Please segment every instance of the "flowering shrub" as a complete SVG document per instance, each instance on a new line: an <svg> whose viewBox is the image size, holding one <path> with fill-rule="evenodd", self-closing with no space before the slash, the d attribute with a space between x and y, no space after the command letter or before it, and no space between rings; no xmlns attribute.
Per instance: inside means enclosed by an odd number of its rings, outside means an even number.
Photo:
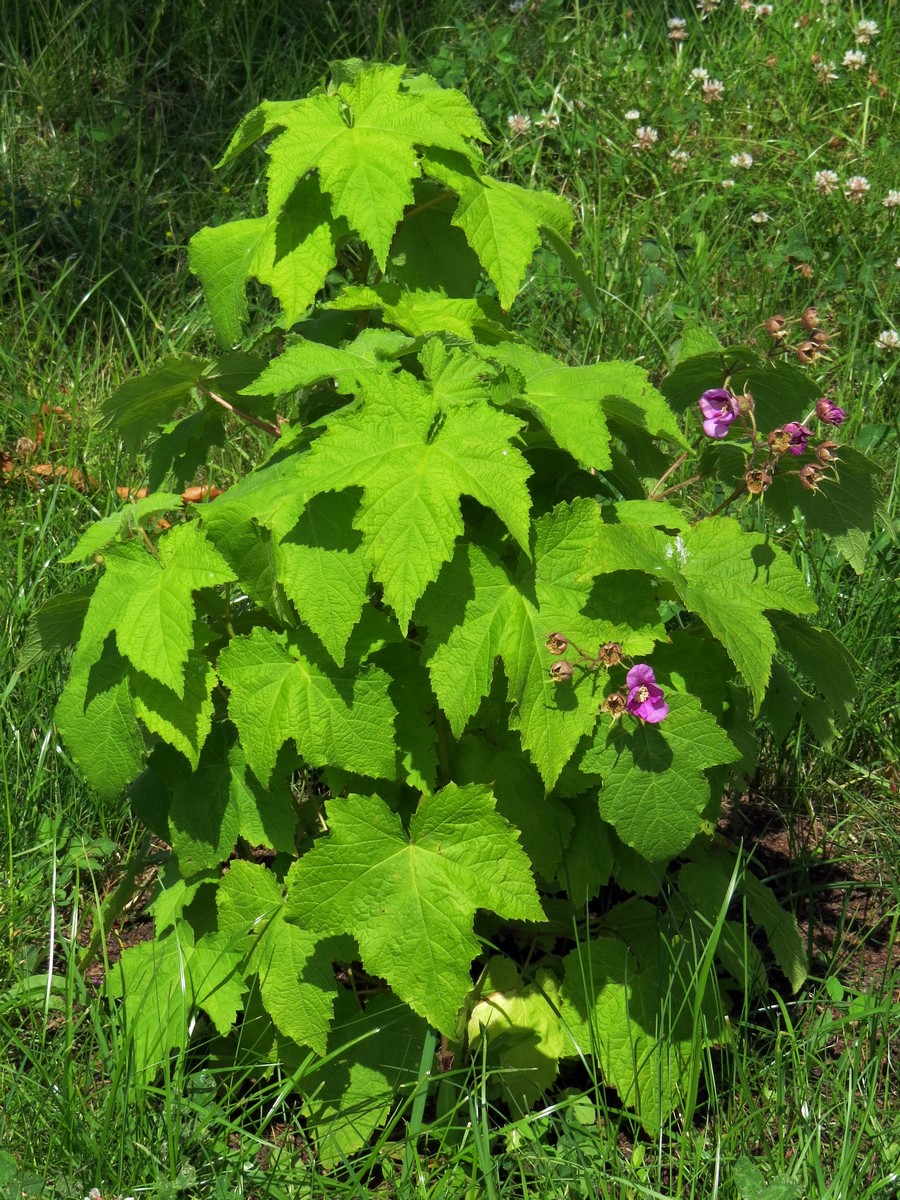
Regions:
<svg viewBox="0 0 900 1200"><path fill-rule="evenodd" d="M732 993L765 986L764 955L730 910L738 892L793 989L805 978L804 949L792 920L715 831L723 788L754 766L756 713L782 735L799 712L826 742L854 698L853 663L836 638L812 624L816 606L783 541L735 519L762 501L781 527L797 507L859 567L871 519L870 467L861 455L813 437L807 419L836 429L845 414L781 356L790 323L779 317L772 358L686 330L677 365L657 390L644 369L622 361L570 367L515 334L507 317L540 241L581 272L568 243L573 218L564 200L487 176L480 119L463 96L396 67L349 63L307 100L260 104L237 129L222 166L268 137L267 211L195 235L190 250L224 354L171 360L111 396L106 412L133 453L149 445L151 495L87 529L68 559L88 564L71 616L82 629L57 722L86 779L107 794L128 789L136 814L172 849L153 906L156 940L126 950L110 976L110 994L125 1005L139 1078L152 1079L172 1049L187 1047L202 1009L237 1061L259 1074L282 1062L292 1073L326 1163L351 1151L387 1116L391 1096L442 1043L434 1070L479 1052L500 1069L495 1081L513 1110L526 1111L554 1081L560 1059L590 1055L647 1129L656 1129L694 1084L702 1047L726 1042ZM244 478L209 503L184 508L174 492L241 420L270 440Z"/></svg>

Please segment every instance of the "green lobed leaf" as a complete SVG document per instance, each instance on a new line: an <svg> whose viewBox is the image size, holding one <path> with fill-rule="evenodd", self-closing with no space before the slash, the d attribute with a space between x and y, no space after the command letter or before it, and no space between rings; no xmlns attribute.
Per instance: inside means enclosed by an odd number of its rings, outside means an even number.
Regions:
<svg viewBox="0 0 900 1200"><path fill-rule="evenodd" d="M386 693L389 680L384 672L371 666L359 671L355 665L342 670L325 661L311 636L295 629L290 643L285 635L258 628L248 636L235 637L219 657L217 668L220 678L231 690L228 713L237 727L249 765L262 784L268 784L280 747L292 737L302 758L312 767L332 765L371 776L390 779L396 777L396 752L393 738L395 711Z"/></svg>
<svg viewBox="0 0 900 1200"><path fill-rule="evenodd" d="M152 941L127 948L107 976L110 997L124 1001L125 1031L130 1043L137 1073L150 1082L162 1068L170 1052L188 1046L193 1017L198 1009L204 1009L222 1035L229 1031L241 1006L243 986L236 972L241 957L220 934L206 935L195 944L191 928L182 921L177 929Z"/></svg>
<svg viewBox="0 0 900 1200"><path fill-rule="evenodd" d="M213 708L212 693L216 683L215 671L204 656L190 650L185 664L183 693L179 696L168 687L142 672L130 670L128 678L133 711L149 731L157 735L184 755L194 771L198 767L201 750L211 729Z"/></svg>
<svg viewBox="0 0 900 1200"><path fill-rule="evenodd" d="M176 410L187 402L206 369L206 364L201 358L169 358L140 378L123 383L104 403L102 408L104 423L115 426L121 437L126 449L132 456L142 449L148 435L171 417Z"/></svg>
<svg viewBox="0 0 900 1200"><path fill-rule="evenodd" d="M722 729L695 697L671 692L666 694L670 714L659 725L635 724L626 717L609 728L605 721L579 763L583 770L597 773L604 777L599 806L602 818L613 826L622 840L651 862L668 859L684 850L697 833L702 813L709 799L709 785L703 774L704 769L735 761L740 754Z"/></svg>
<svg viewBox="0 0 900 1200"><path fill-rule="evenodd" d="M803 578L786 553L762 535L744 532L733 518L709 518L673 538L657 530L632 524L604 525L596 545L598 570L638 569L673 585L686 609L699 615L742 673L758 707L765 694L775 647L774 633L764 611L782 609L795 613L814 612L816 605Z"/></svg>
<svg viewBox="0 0 900 1200"><path fill-rule="evenodd" d="M380 379L377 388L363 387L364 408L330 417L326 434L316 442L300 466L299 487L307 496L361 485L364 496L354 523L365 535L364 549L372 564L373 573L404 630L422 593L453 553L454 543L463 530L459 496L467 493L497 513L526 552L529 540L527 477L530 469L512 441L521 426L516 420L485 405L457 406L441 412L423 385L405 372Z"/></svg>
<svg viewBox="0 0 900 1200"><path fill-rule="evenodd" d="M349 933L357 939L366 971L385 978L397 995L440 1030L453 1033L458 1011L470 987L469 965L480 949L471 927L476 908L485 908L512 919L541 920L543 915L527 860L513 828L496 813L493 794L483 786L458 787L452 783L431 797L425 797L411 819L408 836L399 819L378 796L335 799L326 805L330 833L293 865L288 878L288 912L308 930L323 933Z"/></svg>
<svg viewBox="0 0 900 1200"><path fill-rule="evenodd" d="M454 337L464 342L479 341L491 345L508 339L512 336L494 299L486 296L455 298L433 290L404 291L395 284L384 282L372 286L346 287L327 307L333 311L362 312L373 309L380 312L384 321L417 338L433 334Z"/></svg>
<svg viewBox="0 0 900 1200"><path fill-rule="evenodd" d="M145 553L140 560L128 560L127 583L131 588L119 612L112 614L118 647L136 668L169 688L180 697L184 696L184 670L193 641L192 627L195 617L192 593L203 588L214 587L234 579L234 573L222 556L206 538L197 523L176 526L159 540L158 557ZM110 561L108 571L115 571L115 564Z"/></svg>
<svg viewBox="0 0 900 1200"><path fill-rule="evenodd" d="M16 666L17 671L24 671L39 662L75 645L81 633L94 588L92 583L75 590L51 597L42 603L30 617L24 641L19 651Z"/></svg>
<svg viewBox="0 0 900 1200"><path fill-rule="evenodd" d="M282 888L274 874L264 866L235 860L230 866L217 889L219 930L248 954L247 970L258 975L263 1003L280 1033L299 1045L311 1047L318 1055L324 1055L333 1012L336 986L329 953L317 951L317 938L285 920Z"/></svg>

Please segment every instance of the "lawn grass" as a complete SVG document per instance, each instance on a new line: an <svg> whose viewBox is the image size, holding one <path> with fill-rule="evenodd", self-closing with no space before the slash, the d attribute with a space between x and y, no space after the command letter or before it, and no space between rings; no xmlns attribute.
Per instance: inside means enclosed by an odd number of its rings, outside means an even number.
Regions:
<svg viewBox="0 0 900 1200"><path fill-rule="evenodd" d="M900 319L900 214L882 202L900 185L896 106L900 22L893 4L777 3L769 17L728 2L706 17L684 4L686 41L670 39L666 11L651 0L616 3L422 4L322 3L307 12L277 0L260 3L14 3L0 33L5 88L0 95L0 420L11 473L49 464L56 478L9 478L0 492L0 690L3 809L0 845L0 1149L0 1193L80 1197L96 1186L104 1195L307 1197L381 1194L400 1197L739 1196L891 1197L900 1176L900 965L891 956L900 919L900 787L897 412L895 394L900 352L876 344ZM477 1062L451 1073L437 1108L418 1079L371 1147L329 1173L318 1172L287 1079L240 1080L198 1055L181 1057L153 1092L135 1093L128 1079L128 1032L97 995L84 946L99 923L101 952L128 931L127 915L102 906L143 844L124 806L103 805L82 784L54 734L51 713L66 671L59 658L17 670L31 611L74 579L59 561L86 523L117 505L116 487L140 486L144 473L98 425L99 402L119 383L172 352L206 353L214 343L184 249L198 227L245 215L260 185L258 158L218 175L211 170L239 119L259 100L298 97L324 76L327 60L355 55L403 59L468 92L492 132L494 169L567 195L582 226L578 245L601 303L594 308L548 253L539 252L514 318L568 362L625 356L663 376L686 324L709 325L724 342L766 341L764 319L817 306L832 349L806 369L848 413L846 433L884 465L882 512L862 578L801 529L798 559L820 602L822 618L860 661L862 694L841 736L824 752L802 727L768 750L754 786L770 822L752 826L759 861L809 925L814 973L799 998L773 990L762 1007L739 1014L733 1047L719 1055L692 1120L674 1119L655 1142L640 1134L599 1082L578 1071L541 1111L515 1122L492 1104L488 1074ZM208 463L205 476L227 483L241 467L235 452ZM722 98L704 102L698 67L724 83ZM871 43L858 46L852 30L865 17L881 26ZM832 169L841 181L829 195L816 189L815 172ZM852 175L870 184L857 201L844 195ZM835 65L836 80L823 84L813 57ZM864 68L841 65L848 49L868 54ZM514 135L508 117L529 116L531 129Z"/></svg>

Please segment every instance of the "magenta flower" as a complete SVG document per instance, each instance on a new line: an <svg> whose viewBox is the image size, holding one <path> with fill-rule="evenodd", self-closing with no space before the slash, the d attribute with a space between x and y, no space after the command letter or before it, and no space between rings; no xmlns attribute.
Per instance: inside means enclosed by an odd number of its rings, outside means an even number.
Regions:
<svg viewBox="0 0 900 1200"><path fill-rule="evenodd" d="M626 679L629 690L626 706L628 711L645 722L653 724L661 722L668 714L669 708L665 701L662 689L656 684L653 670L649 665L638 663L627 674Z"/></svg>
<svg viewBox="0 0 900 1200"><path fill-rule="evenodd" d="M791 422L784 425L783 430L790 435L790 443L788 447L788 452L795 456L802 455L805 451L808 438L812 436L812 431L804 425L795 422Z"/></svg>
<svg viewBox="0 0 900 1200"><path fill-rule="evenodd" d="M826 396L817 401L815 410L817 415L822 422L830 425L839 426L844 420L846 415L843 409L836 405Z"/></svg>
<svg viewBox="0 0 900 1200"><path fill-rule="evenodd" d="M727 435L729 427L739 413L737 398L726 388L715 388L704 391L698 403L704 417L703 426L704 431L710 438L723 438Z"/></svg>

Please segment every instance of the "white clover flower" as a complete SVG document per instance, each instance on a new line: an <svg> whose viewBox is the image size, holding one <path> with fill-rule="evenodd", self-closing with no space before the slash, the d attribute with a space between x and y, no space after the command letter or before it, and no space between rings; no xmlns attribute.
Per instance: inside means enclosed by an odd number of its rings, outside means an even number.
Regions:
<svg viewBox="0 0 900 1200"><path fill-rule="evenodd" d="M739 152L732 155L730 159L730 164L734 167L744 169L748 169L752 167L754 161L752 155L747 152Z"/></svg>
<svg viewBox="0 0 900 1200"><path fill-rule="evenodd" d="M854 31L857 43L860 44L869 44L873 38L877 36L879 32L878 24L873 20L860 20L857 24Z"/></svg>
<svg viewBox="0 0 900 1200"><path fill-rule="evenodd" d="M685 29L686 24L686 19L679 17L672 17L667 22L667 26L669 30Z"/></svg>
<svg viewBox="0 0 900 1200"><path fill-rule="evenodd" d="M703 83L709 79L709 73L703 66L694 68L690 73L693 80Z"/></svg>
<svg viewBox="0 0 900 1200"><path fill-rule="evenodd" d="M712 103L721 100L724 93L724 85L722 81L714 79L704 81L702 86L704 103Z"/></svg>
<svg viewBox="0 0 900 1200"><path fill-rule="evenodd" d="M726 190L728 190L735 187L735 180L731 179L723 179L721 182L721 187Z"/></svg>
<svg viewBox="0 0 900 1200"><path fill-rule="evenodd" d="M876 341L876 347L881 350L896 350L900 349L900 335L895 329L886 329L880 334Z"/></svg>
<svg viewBox="0 0 900 1200"><path fill-rule="evenodd" d="M883 200L882 203L884 207L891 209L900 206L900 190L896 189L891 189Z"/></svg>
<svg viewBox="0 0 900 1200"><path fill-rule="evenodd" d="M560 125L560 119L558 114L542 109L540 118L534 122L537 128L552 129L557 129Z"/></svg>
<svg viewBox="0 0 900 1200"><path fill-rule="evenodd" d="M845 195L848 200L857 202L862 201L865 195L870 189L871 185L865 177L861 176L854 176L847 180L847 186Z"/></svg>
<svg viewBox="0 0 900 1200"><path fill-rule="evenodd" d="M636 130L636 136L637 140L632 144L634 149L645 150L650 150L658 140L658 132L655 128L648 126L639 126Z"/></svg>
<svg viewBox="0 0 900 1200"><path fill-rule="evenodd" d="M850 49L844 55L842 61L842 66L852 70L858 70L865 66L867 62L867 57L865 53L859 50Z"/></svg>
<svg viewBox="0 0 900 1200"><path fill-rule="evenodd" d="M836 69L836 64L832 61L821 61L814 64L818 82L824 86L836 81L838 77Z"/></svg>
<svg viewBox="0 0 900 1200"><path fill-rule="evenodd" d="M690 156L687 152L681 149L673 149L669 155L673 172L680 172L684 170L686 164L689 160Z"/></svg>
<svg viewBox="0 0 900 1200"><path fill-rule="evenodd" d="M512 136L522 136L531 130L531 117L526 114L517 113L508 115L507 123Z"/></svg>
<svg viewBox="0 0 900 1200"><path fill-rule="evenodd" d="M702 19L716 11L720 5L720 0L698 0L697 7L701 14Z"/></svg>
<svg viewBox="0 0 900 1200"><path fill-rule="evenodd" d="M771 219L768 213L764 211L758 211L751 215L750 220L756 224L762 224L766 223Z"/></svg>
<svg viewBox="0 0 900 1200"><path fill-rule="evenodd" d="M756 5L755 12L755 17L764 17L771 16L774 10L772 4L766 3Z"/></svg>
<svg viewBox="0 0 900 1200"><path fill-rule="evenodd" d="M900 270L900 258L899 256L895 262L895 268L899 270Z"/></svg>
<svg viewBox="0 0 900 1200"><path fill-rule="evenodd" d="M816 172L814 176L814 183L818 192L824 195L830 195L839 183L839 177L833 170L825 169Z"/></svg>
<svg viewBox="0 0 900 1200"><path fill-rule="evenodd" d="M637 109L629 109L624 114L624 119L628 121L636 121L640 119L640 111Z"/></svg>

